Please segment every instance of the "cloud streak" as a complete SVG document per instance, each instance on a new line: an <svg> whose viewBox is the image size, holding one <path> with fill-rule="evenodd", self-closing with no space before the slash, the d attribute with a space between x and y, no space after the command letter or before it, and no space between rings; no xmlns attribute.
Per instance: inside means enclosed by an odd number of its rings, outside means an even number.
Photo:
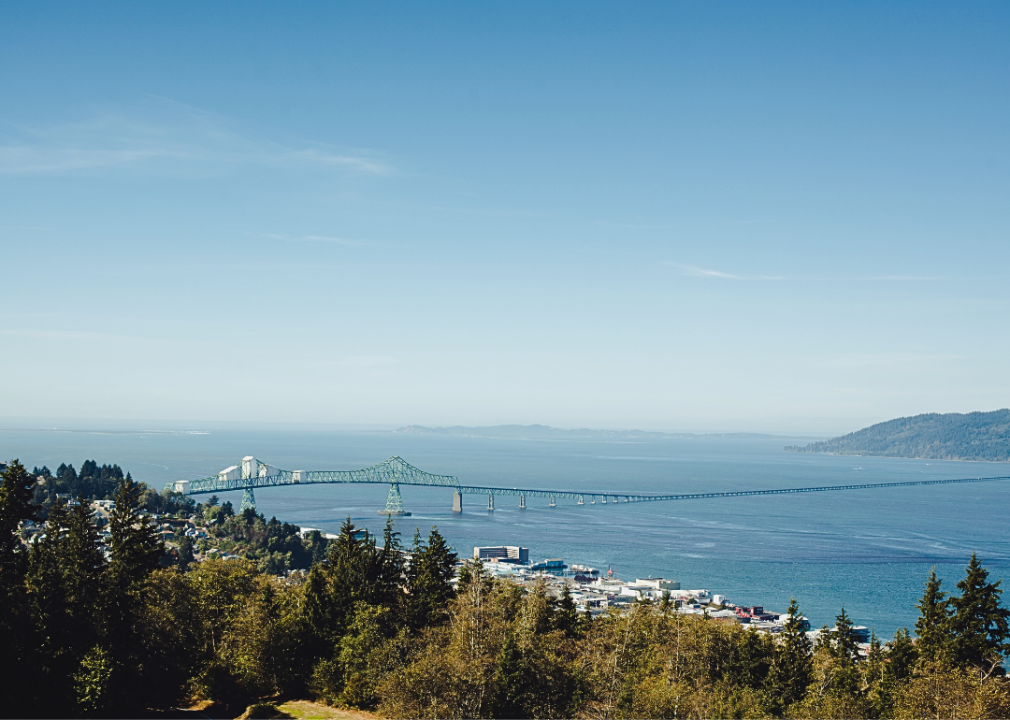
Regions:
<svg viewBox="0 0 1010 720"><path fill-rule="evenodd" d="M852 369L878 367L932 364L964 360L967 356L955 354L908 353L882 352L880 353L854 353L825 356L814 361L813 366L828 369Z"/></svg>
<svg viewBox="0 0 1010 720"><path fill-rule="evenodd" d="M296 242L319 243L350 246L364 246L373 244L368 242L352 239L338 237L318 235L289 235L283 234L270 233L260 235L269 239L287 242Z"/></svg>
<svg viewBox="0 0 1010 720"><path fill-rule="evenodd" d="M891 274L854 276L838 275L834 276L828 275L750 275L730 273L724 271L668 261L664 261L663 264L678 269L681 275L689 277L708 278L718 280L734 280L785 281L783 280L847 281L888 282L923 282L947 280L951 279L943 276Z"/></svg>
<svg viewBox="0 0 1010 720"><path fill-rule="evenodd" d="M781 276L759 275L740 275L713 269L672 262L664 262L664 264L678 269L682 275L690 277L708 278L720 280L759 280L774 281L786 279Z"/></svg>
<svg viewBox="0 0 1010 720"><path fill-rule="evenodd" d="M341 171L348 175L383 176L394 173L392 166L364 151L347 152L320 144L306 143L299 147L260 138L239 131L225 118L171 101L157 99L124 112L110 112L96 116L85 122L38 128L9 126L0 136L0 175L61 175L113 170L175 171L182 170L198 171L232 169L251 166L297 171Z"/></svg>

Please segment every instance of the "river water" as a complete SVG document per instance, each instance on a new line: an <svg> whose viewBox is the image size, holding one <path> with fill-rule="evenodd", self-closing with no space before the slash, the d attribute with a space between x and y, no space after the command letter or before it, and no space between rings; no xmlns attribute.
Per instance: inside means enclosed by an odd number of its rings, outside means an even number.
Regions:
<svg viewBox="0 0 1010 720"><path fill-rule="evenodd" d="M971 552L976 551L995 579L1008 574L1010 549L1006 519L1010 480L982 483L634 504L576 505L564 501L549 509L546 500L529 499L523 511L515 498L498 497L494 513L486 511L486 498L464 495L464 513L454 516L450 489L401 486L405 508L413 513L395 523L405 540L435 525L461 555L470 556L474 545L520 545L531 548L531 559L554 557L613 571L621 578L660 576L679 580L683 588L705 588L738 602L782 610L794 596L814 626L831 623L842 604L853 618L888 639L901 626L913 627L925 577L933 565L949 591L961 577ZM679 493L1010 475L1008 465L783 453L782 446L805 440L757 436L675 438L629 442L530 441L371 432L228 430L185 432L0 430L0 458L19 457L27 467L83 462L117 463L138 479L160 488L169 481L209 476L249 454L281 469L355 469L372 465L396 454L424 471L457 476L463 484L618 492ZM334 532L348 515L357 525L381 532L386 486L310 485L256 490L258 507L266 516ZM240 492L220 496L239 506Z"/></svg>

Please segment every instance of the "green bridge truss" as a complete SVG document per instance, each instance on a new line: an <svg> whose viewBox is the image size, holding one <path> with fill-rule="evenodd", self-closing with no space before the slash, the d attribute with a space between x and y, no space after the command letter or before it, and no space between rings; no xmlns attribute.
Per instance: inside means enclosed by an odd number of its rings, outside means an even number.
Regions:
<svg viewBox="0 0 1010 720"><path fill-rule="evenodd" d="M243 490L242 509L255 506L254 488L307 484L388 484L390 488L386 508L379 513L393 515L410 515L404 511L399 485L407 485L451 488L454 492L454 511L462 511L462 495L487 495L488 501L487 510L494 510L494 496L518 496L520 508L525 508L527 498L549 499L549 507L555 507L559 499L573 501L576 505L705 499L913 486L942 485L1006 480L1010 477L991 477L904 481L900 482L733 491L707 493L647 494L623 492L598 492L461 485L456 477L427 473L394 456L376 465L359 470L327 471L281 470L247 455L240 464L227 468L216 475L197 480L169 483L165 488L187 495L207 494Z"/></svg>

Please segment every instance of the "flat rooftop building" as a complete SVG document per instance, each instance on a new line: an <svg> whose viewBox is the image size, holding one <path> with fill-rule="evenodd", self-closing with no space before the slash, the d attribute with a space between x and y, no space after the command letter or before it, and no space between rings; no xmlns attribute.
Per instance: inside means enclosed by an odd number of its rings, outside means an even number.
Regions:
<svg viewBox="0 0 1010 720"><path fill-rule="evenodd" d="M636 579L635 584L637 585L648 586L660 590L680 590L680 582L669 580L662 578L650 578L645 579Z"/></svg>
<svg viewBox="0 0 1010 720"><path fill-rule="evenodd" d="M474 547L473 554L473 559L486 560L490 560L523 564L529 564L529 549L516 546L491 546L487 547Z"/></svg>

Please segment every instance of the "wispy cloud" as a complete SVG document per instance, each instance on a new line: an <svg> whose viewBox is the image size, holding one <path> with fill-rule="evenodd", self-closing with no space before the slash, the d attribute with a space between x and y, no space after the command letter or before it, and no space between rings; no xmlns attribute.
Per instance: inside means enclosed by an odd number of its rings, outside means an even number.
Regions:
<svg viewBox="0 0 1010 720"><path fill-rule="evenodd" d="M773 281L786 279L782 276L760 275L743 275L731 273L719 270L672 262L665 262L663 264L676 268L685 276L729 280L764 280Z"/></svg>
<svg viewBox="0 0 1010 720"><path fill-rule="evenodd" d="M940 363L966 359L965 355L951 354L907 353L884 352L880 353L849 353L823 357L813 362L813 366L828 369L843 369L873 367L918 365Z"/></svg>
<svg viewBox="0 0 1010 720"><path fill-rule="evenodd" d="M717 269L707 268L664 260L663 264L677 269L683 276L729 280L745 280L778 281L790 280L797 281L832 281L897 282L941 281L951 279L943 276L890 274L874 275L831 275L809 274L774 275L760 274L739 274L722 271Z"/></svg>
<svg viewBox="0 0 1010 720"><path fill-rule="evenodd" d="M365 241L331 236L317 235L291 235L283 234L270 233L260 235L262 237L285 242L298 242L321 243L351 246L360 246L371 245L372 243Z"/></svg>
<svg viewBox="0 0 1010 720"><path fill-rule="evenodd" d="M79 331L36 329L6 329L0 331L0 336L16 337L37 340L97 341L117 340L126 341L132 339L125 336L106 333Z"/></svg>
<svg viewBox="0 0 1010 720"><path fill-rule="evenodd" d="M368 157L342 154L336 154L317 149L308 149L293 152L289 155L295 160L317 165L343 167L363 174L378 175L386 175L391 173L392 169L389 165Z"/></svg>
<svg viewBox="0 0 1010 720"><path fill-rule="evenodd" d="M879 276L868 276L860 279L875 281L930 281L945 280L946 278L939 276L925 276L903 275L883 275Z"/></svg>
<svg viewBox="0 0 1010 720"><path fill-rule="evenodd" d="M700 267L670 262L666 262L665 264L679 269L683 275L688 276L738 280L743 278L737 275L711 269L700 268Z"/></svg>
<svg viewBox="0 0 1010 720"><path fill-rule="evenodd" d="M47 127L8 127L0 131L0 175L47 175L72 174L113 169L178 170L220 170L252 165L287 170L339 170L352 175L384 176L394 171L390 165L368 152L343 150L317 143L292 144L265 139L239 130L226 118L178 103L161 98L123 110L96 115L84 122Z"/></svg>

